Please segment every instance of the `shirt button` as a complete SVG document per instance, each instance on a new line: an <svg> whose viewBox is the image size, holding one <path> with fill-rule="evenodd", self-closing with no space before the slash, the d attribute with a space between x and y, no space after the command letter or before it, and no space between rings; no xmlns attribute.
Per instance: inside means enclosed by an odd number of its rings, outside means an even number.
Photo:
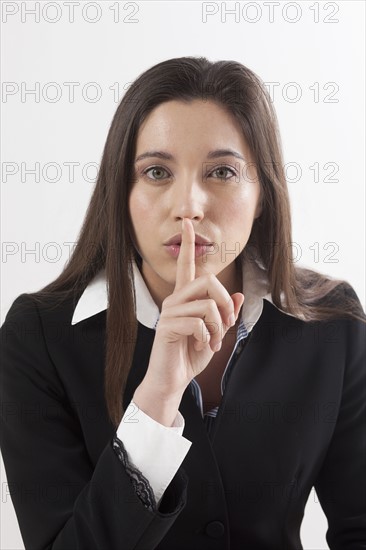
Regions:
<svg viewBox="0 0 366 550"><path fill-rule="evenodd" d="M206 525L206 529L205 531L208 536L212 538L217 538L221 537L224 533L225 532L225 528L222 522L218 521L212 521Z"/></svg>

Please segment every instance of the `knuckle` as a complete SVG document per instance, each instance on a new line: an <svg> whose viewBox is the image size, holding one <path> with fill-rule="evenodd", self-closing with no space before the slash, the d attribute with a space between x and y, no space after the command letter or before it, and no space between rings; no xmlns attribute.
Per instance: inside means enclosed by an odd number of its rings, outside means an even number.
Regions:
<svg viewBox="0 0 366 550"><path fill-rule="evenodd" d="M198 323L197 321L195 331L198 335L199 333L201 336L206 334L207 330L207 328L203 319L197 319Z"/></svg>
<svg viewBox="0 0 366 550"><path fill-rule="evenodd" d="M216 301L212 298L211 298L207 300L207 308L209 312L209 316L211 320L210 325L211 325L211 329L215 332L217 330L221 323L221 316Z"/></svg>
<svg viewBox="0 0 366 550"><path fill-rule="evenodd" d="M209 298L208 300L207 298L207 305L211 313L215 314L217 310L217 306L215 300L213 298Z"/></svg>
<svg viewBox="0 0 366 550"><path fill-rule="evenodd" d="M205 321L203 319L197 318L195 320L196 330L205 330Z"/></svg>
<svg viewBox="0 0 366 550"><path fill-rule="evenodd" d="M207 274L206 275L207 281L210 285L216 278L216 276L211 272Z"/></svg>
<svg viewBox="0 0 366 550"><path fill-rule="evenodd" d="M170 303L170 301L171 295L167 296L162 302L162 309L168 307L169 307Z"/></svg>

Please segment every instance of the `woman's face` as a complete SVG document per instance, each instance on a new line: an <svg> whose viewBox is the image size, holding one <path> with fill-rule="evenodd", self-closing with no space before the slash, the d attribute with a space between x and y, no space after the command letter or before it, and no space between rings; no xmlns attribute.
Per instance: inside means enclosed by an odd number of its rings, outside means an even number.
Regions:
<svg viewBox="0 0 366 550"><path fill-rule="evenodd" d="M234 260L245 247L250 235L254 219L260 215L260 186L248 147L236 120L223 107L212 101L194 100L188 103L172 100L161 104L152 111L140 127L137 139L135 163L136 180L133 184L129 199L129 208L133 229L135 245L142 259L142 275L159 309L164 298L173 292L175 284L177 258L171 255L164 244L169 239L182 231L182 217L189 217L196 233L216 244L209 253L196 258L196 277L208 271L214 273L230 293L243 290L236 287L238 280ZM212 152L229 149L236 152L238 156L223 152L212 157ZM153 154L139 160L140 156L148 152Z"/></svg>

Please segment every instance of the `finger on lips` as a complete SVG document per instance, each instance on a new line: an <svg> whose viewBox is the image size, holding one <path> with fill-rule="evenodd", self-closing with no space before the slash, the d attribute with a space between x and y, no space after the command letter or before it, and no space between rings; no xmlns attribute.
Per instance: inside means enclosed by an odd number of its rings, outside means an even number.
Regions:
<svg viewBox="0 0 366 550"><path fill-rule="evenodd" d="M182 219L182 237L179 254L177 260L176 280L175 289L178 290L183 287L188 283L195 280L195 233L190 221L185 223L185 218Z"/></svg>
<svg viewBox="0 0 366 550"><path fill-rule="evenodd" d="M195 256L195 234L193 225L189 218L183 218L182 223L182 237L180 249L177 261L176 280L175 291L182 289L188 282L197 281L197 286L202 283L195 278L196 273ZM226 329L235 324L235 313L233 300L230 295L223 286L216 278L211 278L209 282L207 290L207 295L214 300L221 311L220 313L225 321ZM182 299L189 299L189 295L184 298L182 295ZM189 290L192 292L192 285Z"/></svg>

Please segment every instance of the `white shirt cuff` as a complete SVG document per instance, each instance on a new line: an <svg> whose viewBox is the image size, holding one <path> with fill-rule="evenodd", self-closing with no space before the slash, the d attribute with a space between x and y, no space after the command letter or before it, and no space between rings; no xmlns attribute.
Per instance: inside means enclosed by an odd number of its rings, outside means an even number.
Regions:
<svg viewBox="0 0 366 550"><path fill-rule="evenodd" d="M187 454L192 442L182 436L185 424L184 418L178 410L172 427L166 427L153 419L145 413L131 400L117 429L117 436L124 444L130 463L141 471L151 485L158 506L165 490L173 478Z"/></svg>

